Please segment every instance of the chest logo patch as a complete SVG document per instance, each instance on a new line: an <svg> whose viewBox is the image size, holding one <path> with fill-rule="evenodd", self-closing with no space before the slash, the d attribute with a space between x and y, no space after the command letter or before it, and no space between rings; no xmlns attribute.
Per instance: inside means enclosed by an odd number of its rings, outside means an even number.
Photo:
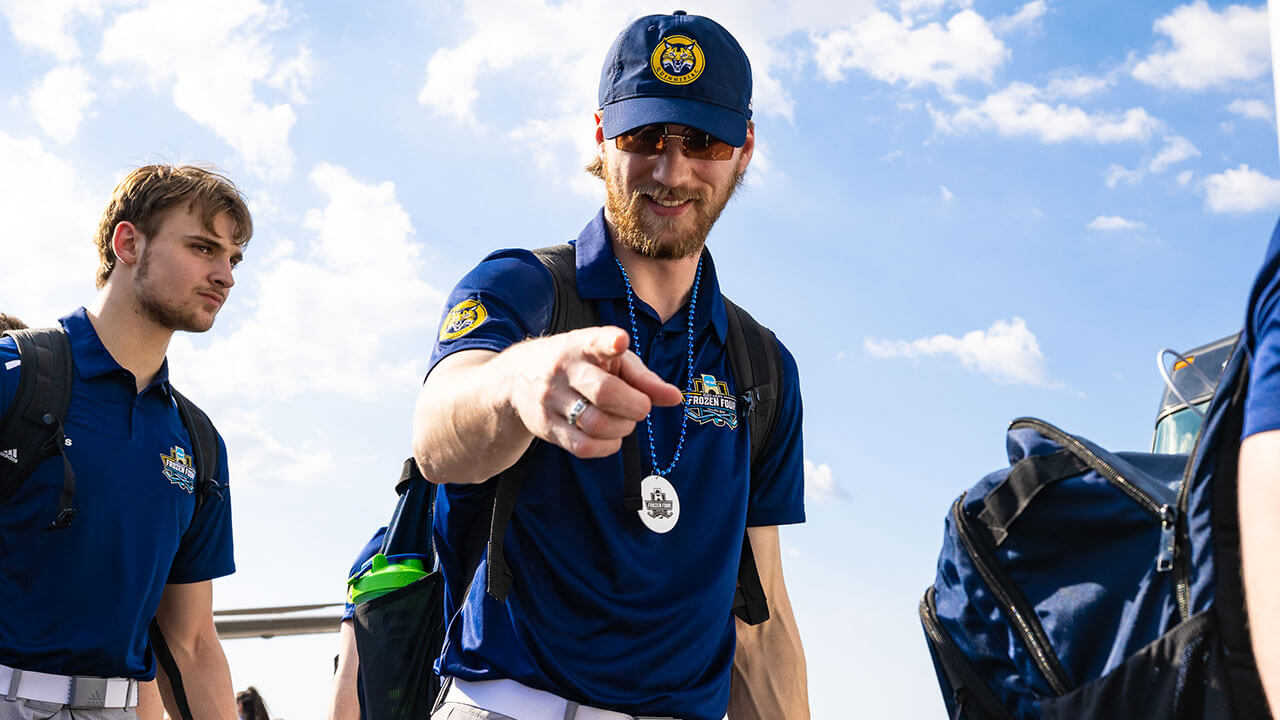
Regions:
<svg viewBox="0 0 1280 720"><path fill-rule="evenodd" d="M171 483L177 485L189 494L193 493L196 477L196 471L191 458L181 446L174 446L170 451L169 455L162 454L161 458L163 465L163 474Z"/></svg>
<svg viewBox="0 0 1280 720"><path fill-rule="evenodd" d="M650 56L650 67L656 77L663 82L672 85L686 85L693 82L702 74L706 64L705 55L696 40L683 35L671 35L660 40Z"/></svg>
<svg viewBox="0 0 1280 720"><path fill-rule="evenodd" d="M691 391L685 394L685 414L691 420L701 424L710 424L734 430L738 427L737 398L730 393L726 382L717 380L713 375L703 374L694 378Z"/></svg>
<svg viewBox="0 0 1280 720"><path fill-rule="evenodd" d="M441 341L456 339L466 335L481 325L488 319L489 315L485 306L475 299L469 299L459 303L450 310L442 324L439 337Z"/></svg>

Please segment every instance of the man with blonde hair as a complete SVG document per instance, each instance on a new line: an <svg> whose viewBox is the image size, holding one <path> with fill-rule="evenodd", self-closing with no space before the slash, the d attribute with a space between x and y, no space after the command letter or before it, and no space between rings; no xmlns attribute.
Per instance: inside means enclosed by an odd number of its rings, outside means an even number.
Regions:
<svg viewBox="0 0 1280 720"><path fill-rule="evenodd" d="M195 718L233 719L237 716L228 667L213 624L211 579L234 572L225 445L205 418L199 433L191 421L193 406L170 386L166 351L175 330L202 332L210 328L234 284L233 272L253 231L244 197L226 177L199 167L152 165L133 170L118 186L103 215L96 238L99 256L96 299L59 320L61 332L27 331L0 339L0 609L0 718L118 719L135 717L139 685L157 674L150 633L158 632L184 680L184 703ZM14 412L26 403L22 381L36 375L36 359L70 376L69 400L65 412ZM51 439L37 454L10 444L22 422L39 422ZM69 351L70 364L26 353L35 342L56 342ZM215 467L199 467L203 458L216 458Z"/></svg>
<svg viewBox="0 0 1280 720"><path fill-rule="evenodd" d="M801 402L796 362L776 338L723 297L706 239L753 157L749 59L729 32L711 19L679 12L636 18L616 39L601 70L592 172L605 181L605 206L569 246L534 253L516 249L494 252L460 281L451 294L415 415L415 456L425 478L438 483L435 534L451 615L439 669L448 680L432 719L625 720L636 717L711 720L801 720L808 717L806 669L800 638L783 580L778 526L804 522ZM506 517L505 533L493 531L477 562L472 556L472 527L494 528ZM555 319L576 309L590 317L570 331ZM754 367L774 368L765 383L746 374ZM513 504L504 504L507 486L520 489ZM735 621L737 590L745 600ZM489 513L485 493L496 493Z"/></svg>

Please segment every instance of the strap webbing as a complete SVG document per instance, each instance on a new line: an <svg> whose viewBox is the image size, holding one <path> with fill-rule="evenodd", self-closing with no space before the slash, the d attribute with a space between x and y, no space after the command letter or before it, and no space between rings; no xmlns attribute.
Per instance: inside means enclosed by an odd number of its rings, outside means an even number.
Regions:
<svg viewBox="0 0 1280 720"><path fill-rule="evenodd" d="M1231 387L1219 387L1218 392L1231 392L1230 401L1219 430L1220 444L1218 448L1212 492L1211 518L1215 572L1214 612L1220 617L1218 623L1234 716L1241 718L1269 718L1267 701L1264 695L1252 648L1243 584L1240 569L1242 561L1238 514L1238 468L1239 446L1244 416L1244 402L1250 374L1249 356L1240 357L1241 366ZM1244 353L1243 335L1233 352Z"/></svg>
<svg viewBox="0 0 1280 720"><path fill-rule="evenodd" d="M726 341L738 399L740 420L749 424L751 467L756 468L758 458L772 433L776 422L781 381L781 365L776 338L739 306L724 297L728 326ZM749 626L761 623L770 617L766 596L759 575L748 534L745 530L732 612Z"/></svg>
<svg viewBox="0 0 1280 720"><path fill-rule="evenodd" d="M623 509L628 512L639 512L643 506L642 490L641 486L644 474L639 438L639 424L634 432L623 439L621 450L624 482L623 491Z"/></svg>
<svg viewBox="0 0 1280 720"><path fill-rule="evenodd" d="M199 513L206 500L213 496L221 499L221 487L216 483L219 470L218 461L218 446L216 429L207 415L197 406L175 389L170 387L179 416L189 435L197 473L195 491L195 512Z"/></svg>
<svg viewBox="0 0 1280 720"><path fill-rule="evenodd" d="M1009 528L1041 490L1058 481L1079 475L1089 470L1090 466L1081 458L1064 448L1052 453L1028 456L1018 461L1004 479L984 498L984 508L977 517L990 531L994 547L998 547L1007 538Z"/></svg>
<svg viewBox="0 0 1280 720"><path fill-rule="evenodd" d="M171 692L180 716L179 720L193 720L193 715L187 697L180 670L158 625L157 621L153 619L149 627L149 638L158 664L164 672L169 683Z"/></svg>

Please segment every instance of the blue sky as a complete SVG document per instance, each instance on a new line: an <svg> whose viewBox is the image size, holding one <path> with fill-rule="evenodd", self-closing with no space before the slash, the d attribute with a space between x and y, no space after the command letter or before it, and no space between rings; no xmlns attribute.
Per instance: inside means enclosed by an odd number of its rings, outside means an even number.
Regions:
<svg viewBox="0 0 1280 720"><path fill-rule="evenodd" d="M1003 429L1014 416L1036 415L1115 449L1147 448L1161 388L1153 360L1162 347L1187 348L1238 329L1248 288L1280 208L1280 182L1264 4L929 0L823 2L738 0L684 6L722 21L746 47L756 72L757 151L746 189L728 208L710 238L724 290L773 328L798 358L804 386L808 524L783 530L786 575L808 654L813 717L938 717L943 712L914 609L932 576L945 510L960 491L1003 462ZM472 0L364 3L142 0L0 1L0 216L5 217L0 310L42 324L93 298L93 228L113 185L130 167L150 161L215 163L238 181L251 200L257 228L230 302L209 334L175 338L170 354L175 382L212 414L230 446L239 573L215 585L217 608L338 601L349 560L392 507L392 483L408 450L410 412L449 287L492 248L541 246L573 238L600 204L600 184L585 174L599 65L610 41L630 18L672 7L588 0ZM236 687L256 684L280 717L320 717L336 636L227 642Z"/></svg>

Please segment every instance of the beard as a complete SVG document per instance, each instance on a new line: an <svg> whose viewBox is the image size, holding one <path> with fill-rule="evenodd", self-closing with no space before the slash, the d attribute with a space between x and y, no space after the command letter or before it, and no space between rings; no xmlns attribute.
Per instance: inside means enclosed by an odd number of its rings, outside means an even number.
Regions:
<svg viewBox="0 0 1280 720"><path fill-rule="evenodd" d="M701 252L709 232L725 207L743 181L744 175L738 174L733 182L722 189L713 189L711 195L697 192L670 188L658 182L647 183L629 192L623 187L621 179L613 175L606 164L602 168L606 189L606 208L613 221L617 242L641 256L665 260L686 258ZM676 231L679 224L690 219L684 216L671 218L659 216L645 210L646 196L667 200L692 201L693 205L685 215L692 215L693 227L683 232Z"/></svg>
<svg viewBox="0 0 1280 720"><path fill-rule="evenodd" d="M163 327L174 331L203 332L209 330L214 322L212 316L205 316L194 309L183 310L164 300L154 289L150 281L154 268L150 258L150 244L144 246L139 262L138 270L134 278L134 286L135 294L141 310L147 318Z"/></svg>

